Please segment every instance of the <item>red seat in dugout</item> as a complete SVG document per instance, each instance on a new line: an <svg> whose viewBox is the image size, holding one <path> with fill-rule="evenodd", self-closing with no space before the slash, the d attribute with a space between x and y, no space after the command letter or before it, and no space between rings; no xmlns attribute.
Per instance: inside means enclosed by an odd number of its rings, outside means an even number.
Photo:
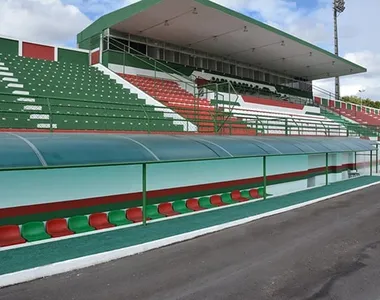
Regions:
<svg viewBox="0 0 380 300"><path fill-rule="evenodd" d="M114 227L114 225L109 223L108 221L108 217L106 213L94 213L89 216L89 222L90 226L91 226L97 229L97 230L102 229L113 227Z"/></svg>
<svg viewBox="0 0 380 300"><path fill-rule="evenodd" d="M68 225L66 219L63 218L60 218L56 219L48 220L46 223L46 229L47 233L53 237L53 238L71 235L74 234L71 230L68 229Z"/></svg>
<svg viewBox="0 0 380 300"><path fill-rule="evenodd" d="M164 203L162 203L158 205L158 212L161 214L166 216L167 217L173 216L175 215L179 215L179 213L173 210L172 204L168 202Z"/></svg>
<svg viewBox="0 0 380 300"><path fill-rule="evenodd" d="M203 210L205 209L201 207L199 205L198 199L191 198L193 199L188 199L186 202L186 206L190 209L194 211L198 211Z"/></svg>
<svg viewBox="0 0 380 300"><path fill-rule="evenodd" d="M19 226L15 225L6 225L0 227L0 247L4 247L19 244L25 243L26 241L21 236Z"/></svg>

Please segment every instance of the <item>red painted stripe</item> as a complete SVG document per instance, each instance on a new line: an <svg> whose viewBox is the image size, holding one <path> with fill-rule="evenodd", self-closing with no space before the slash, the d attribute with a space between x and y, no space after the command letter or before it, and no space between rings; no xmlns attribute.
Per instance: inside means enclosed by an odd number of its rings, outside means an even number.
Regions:
<svg viewBox="0 0 380 300"><path fill-rule="evenodd" d="M92 53L91 54L91 65L98 64L100 61L100 51L98 50Z"/></svg>
<svg viewBox="0 0 380 300"><path fill-rule="evenodd" d="M11 217L34 214L52 212L52 211L76 209L86 207L118 203L137 200L142 200L142 192L136 192L138 193L125 194L90 198L77 200L72 200L59 202L30 205L0 209L0 218ZM214 183L204 184L199 185L151 191L146 192L148 199L174 196L182 194L193 193L226 188L230 188L232 189L237 186L256 184L262 182L263 178L261 177L257 177L253 178L243 179L238 180ZM306 175L325 171L325 167L320 167L303 171L281 174L271 175L267 177L267 181L273 181L287 179L294 177L306 176ZM353 168L353 164L346 164L341 166L330 166L328 170L334 172L349 168Z"/></svg>
<svg viewBox="0 0 380 300"><path fill-rule="evenodd" d="M47 60L54 61L54 47L37 44L32 43L22 42L22 54L24 57L28 57L38 59L42 59Z"/></svg>
<svg viewBox="0 0 380 300"><path fill-rule="evenodd" d="M304 106L300 104L291 103L279 100L267 99L257 97L249 96L242 96L242 97L244 101L245 102L257 104L272 106L288 108L294 109L303 110Z"/></svg>

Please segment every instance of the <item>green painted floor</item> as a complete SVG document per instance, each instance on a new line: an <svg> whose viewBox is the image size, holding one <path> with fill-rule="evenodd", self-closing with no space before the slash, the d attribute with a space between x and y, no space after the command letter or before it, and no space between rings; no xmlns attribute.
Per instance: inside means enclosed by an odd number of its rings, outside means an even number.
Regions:
<svg viewBox="0 0 380 300"><path fill-rule="evenodd" d="M93 254L118 249L143 243L180 234L252 216L308 201L372 183L380 181L380 177L376 176L365 176L329 185L281 196L270 198L264 201L250 202L243 205L233 206L218 210L212 210L199 214L185 216L180 218L168 219L162 222L152 223L145 227L143 226L128 227L117 230L105 232L100 232L96 234L53 242L15 249L0 251L0 275L36 267Z"/></svg>

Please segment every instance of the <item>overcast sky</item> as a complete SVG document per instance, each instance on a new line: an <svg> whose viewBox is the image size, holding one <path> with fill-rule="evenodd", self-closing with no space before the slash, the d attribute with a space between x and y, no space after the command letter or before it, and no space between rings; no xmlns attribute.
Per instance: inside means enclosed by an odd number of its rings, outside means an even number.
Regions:
<svg viewBox="0 0 380 300"><path fill-rule="evenodd" d="M12 36L17 38L54 44L74 46L76 34L101 15L137 1L129 0L0 0L0 35ZM380 39L377 31L380 27L380 0L346 0L346 11L339 17L340 43L340 55L368 69L367 74L342 77L341 82L341 95L357 95L360 88L367 91L362 95L380 101ZM229 7L322 47L333 52L332 0L215 0L213 1ZM333 91L334 87L333 80L314 81L314 85Z"/></svg>

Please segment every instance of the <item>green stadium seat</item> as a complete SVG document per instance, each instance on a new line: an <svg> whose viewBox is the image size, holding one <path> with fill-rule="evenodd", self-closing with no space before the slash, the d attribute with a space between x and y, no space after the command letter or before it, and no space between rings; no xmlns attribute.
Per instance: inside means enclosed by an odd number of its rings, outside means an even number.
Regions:
<svg viewBox="0 0 380 300"><path fill-rule="evenodd" d="M200 207L207 209L216 207L210 202L210 197L202 197L198 199Z"/></svg>
<svg viewBox="0 0 380 300"><path fill-rule="evenodd" d="M156 205L149 205L147 206L146 207L146 215L148 218L153 220L154 219L164 218L166 216L159 213L158 208Z"/></svg>
<svg viewBox="0 0 380 300"><path fill-rule="evenodd" d="M121 210L113 210L115 211L110 211L108 214L108 222L116 226L121 226L133 223L133 222L127 219L125 211Z"/></svg>
<svg viewBox="0 0 380 300"><path fill-rule="evenodd" d="M239 190L235 190L233 191L232 191L230 195L231 195L231 198L235 201L240 202L244 202L249 200L251 198L249 197L250 198L243 197L243 196Z"/></svg>
<svg viewBox="0 0 380 300"><path fill-rule="evenodd" d="M249 190L243 190L240 192L242 197L245 198L249 200L253 199L254 198L250 195Z"/></svg>
<svg viewBox="0 0 380 300"><path fill-rule="evenodd" d="M229 193L225 193L221 195L222 202L226 204L233 204L238 202L234 201Z"/></svg>
<svg viewBox="0 0 380 300"><path fill-rule="evenodd" d="M183 214L188 213L193 211L187 207L186 202L185 200L177 200L172 203L173 210L181 214Z"/></svg>
<svg viewBox="0 0 380 300"><path fill-rule="evenodd" d="M29 242L43 240L51 238L52 237L48 234L47 234L45 230L45 226L43 222L35 221L36 222L31 222L23 224L21 228L21 234L23 238Z"/></svg>
<svg viewBox="0 0 380 300"><path fill-rule="evenodd" d="M0 112L3 116L3 111L9 112L6 118L0 120L0 128L29 129L49 129L52 123L53 129L74 130L100 130L123 131L163 131L163 129L173 131L184 131L183 125L173 125L173 119L165 116L163 112L156 111L143 100L138 98L138 95L133 93L95 68L87 66L79 66L75 64L29 59L15 55L1 56L4 63L24 87L25 91L29 91L35 97L30 97L34 102L20 102L16 99L23 97L16 95L12 95L0 98L1 107ZM32 114L43 114L49 116L49 105L51 108L52 118L36 120L29 119ZM13 89L7 89L0 81L0 93L12 93ZM27 104L39 106L38 110L24 109ZM150 122L151 127L149 129L147 119L155 119Z"/></svg>
<svg viewBox="0 0 380 300"><path fill-rule="evenodd" d="M88 220L87 216L73 216L68 219L68 225L69 229L75 233L81 233L93 231L95 230L95 228L90 226Z"/></svg>
<svg viewBox="0 0 380 300"><path fill-rule="evenodd" d="M257 189L257 192L259 196L259 198L262 197L264 197L264 187L261 187ZM268 196L272 196L270 195L272 194L266 193L267 198Z"/></svg>

